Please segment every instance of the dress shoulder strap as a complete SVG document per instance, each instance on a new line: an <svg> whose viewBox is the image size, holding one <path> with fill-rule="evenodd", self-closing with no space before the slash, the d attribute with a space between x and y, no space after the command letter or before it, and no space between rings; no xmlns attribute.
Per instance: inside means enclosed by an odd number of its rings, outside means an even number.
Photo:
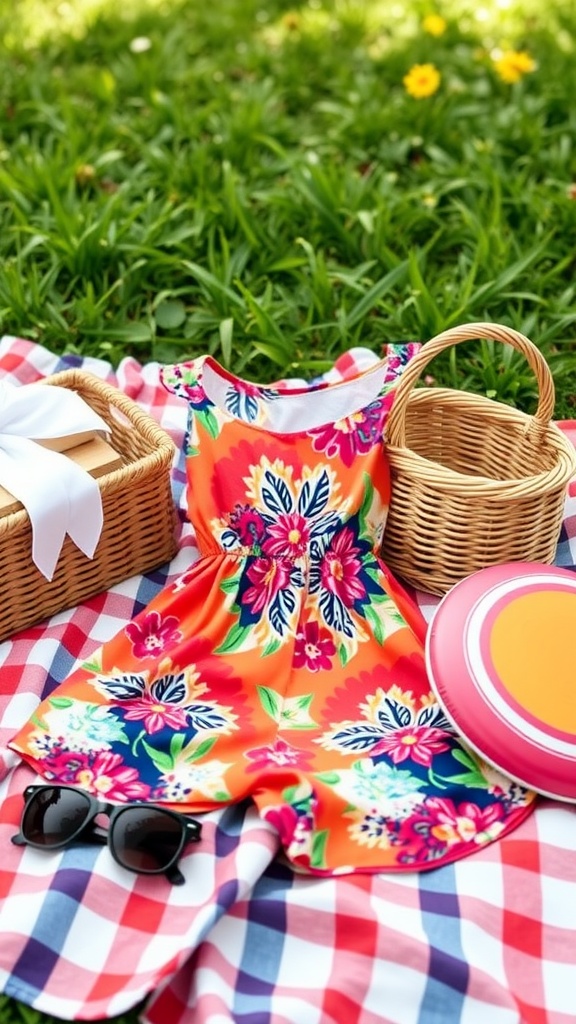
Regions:
<svg viewBox="0 0 576 1024"><path fill-rule="evenodd" d="M201 374L201 369L206 356L203 355L184 362L162 366L160 370L160 380L165 389L169 392L190 401Z"/></svg>

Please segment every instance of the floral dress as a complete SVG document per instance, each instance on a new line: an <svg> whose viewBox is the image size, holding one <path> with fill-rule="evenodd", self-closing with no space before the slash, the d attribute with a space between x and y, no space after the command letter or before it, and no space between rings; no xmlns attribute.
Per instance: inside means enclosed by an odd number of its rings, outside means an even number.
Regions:
<svg viewBox="0 0 576 1024"><path fill-rule="evenodd" d="M344 382L292 387L258 387L232 376L209 355L163 370L163 384L189 404L189 425L186 451L188 512L196 534L200 559L46 699L10 744L47 779L76 785L111 801L151 800L196 813L250 798L275 829L294 868L317 874L430 868L463 857L515 827L531 810L534 796L483 763L455 735L429 688L423 653L426 625L417 606L378 557L390 498L390 476L382 434L401 360L389 351L388 357Z"/></svg>

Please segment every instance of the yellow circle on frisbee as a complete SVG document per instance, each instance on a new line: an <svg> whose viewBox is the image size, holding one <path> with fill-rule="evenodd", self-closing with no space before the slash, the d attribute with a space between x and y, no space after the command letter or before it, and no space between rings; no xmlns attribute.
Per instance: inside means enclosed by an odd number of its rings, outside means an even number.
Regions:
<svg viewBox="0 0 576 1024"><path fill-rule="evenodd" d="M544 590L527 593L517 597L502 609L494 622L490 635L490 651L495 670L504 688L529 713L539 720L560 730L576 733L576 592Z"/></svg>

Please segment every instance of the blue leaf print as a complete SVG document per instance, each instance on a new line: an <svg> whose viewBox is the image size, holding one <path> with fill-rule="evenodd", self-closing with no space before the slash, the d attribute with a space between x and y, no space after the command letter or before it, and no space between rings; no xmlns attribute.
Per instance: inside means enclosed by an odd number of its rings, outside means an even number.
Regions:
<svg viewBox="0 0 576 1024"><path fill-rule="evenodd" d="M412 712L410 708L388 696L385 699L384 706L379 707L377 715L379 721L384 727L392 729L400 728L404 728L410 725L412 721Z"/></svg>
<svg viewBox="0 0 576 1024"><path fill-rule="evenodd" d="M315 594L320 589L321 579L319 561L313 556L310 564L308 582L308 592L311 594Z"/></svg>
<svg viewBox="0 0 576 1024"><path fill-rule="evenodd" d="M117 677L109 678L98 676L96 682L97 688L106 694L119 700L138 698L142 696L145 691L145 681L144 677L134 674L124 674Z"/></svg>
<svg viewBox="0 0 576 1024"><path fill-rule="evenodd" d="M329 513L311 525L310 532L311 538L309 548L310 559L309 568L308 589L311 594L316 593L321 585L321 561L330 546L336 532L342 525L339 516L335 513Z"/></svg>
<svg viewBox="0 0 576 1024"><path fill-rule="evenodd" d="M367 723L357 723L346 727L331 735L330 740L341 748L356 752L362 752L371 750L382 737L382 731L377 726L373 726Z"/></svg>
<svg viewBox="0 0 576 1024"><path fill-rule="evenodd" d="M286 484L280 477L276 477L269 469L265 473L265 478L271 489L263 488L262 494L267 507L277 515L290 512L293 506L292 497Z"/></svg>
<svg viewBox="0 0 576 1024"><path fill-rule="evenodd" d="M240 543L238 535L234 531L227 529L222 533L221 540L222 545L225 550L232 550L236 547L238 547Z"/></svg>
<svg viewBox="0 0 576 1024"><path fill-rule="evenodd" d="M320 596L319 605L326 623L337 631L349 637L354 637L354 627L350 615L340 599L326 590L323 590Z"/></svg>
<svg viewBox="0 0 576 1024"><path fill-rule="evenodd" d="M191 724L196 730L219 730L226 727L230 724L228 718L210 705L200 704L195 704L185 707Z"/></svg>
<svg viewBox="0 0 576 1024"><path fill-rule="evenodd" d="M225 401L226 409L233 414L246 421L252 422L256 419L258 412L258 402L255 396L251 394L247 394L241 390L231 386L226 392Z"/></svg>
<svg viewBox="0 0 576 1024"><path fill-rule="evenodd" d="M293 587L301 589L304 586L305 580L303 572L301 568L295 565L290 572L290 582Z"/></svg>
<svg viewBox="0 0 576 1024"><path fill-rule="evenodd" d="M186 696L186 691L185 676L183 672L178 675L168 674L153 682L150 687L150 694L153 700L166 704L182 704Z"/></svg>
<svg viewBox="0 0 576 1024"><path fill-rule="evenodd" d="M328 543L322 543L321 539L311 537L309 548L310 557L313 567L317 569L318 568L318 564L323 556L328 546Z"/></svg>
<svg viewBox="0 0 576 1024"><path fill-rule="evenodd" d="M319 538L323 541L322 546L322 553L325 551L337 530L341 528L342 522L340 515L335 512L330 512L320 518L310 526L310 534L311 538Z"/></svg>
<svg viewBox="0 0 576 1024"><path fill-rule="evenodd" d="M276 632L282 637L289 622L289 615L294 609L296 602L293 592L289 590L279 591L271 605L269 611L269 621Z"/></svg>
<svg viewBox="0 0 576 1024"><path fill-rule="evenodd" d="M433 704L422 707L417 714L416 723L419 726L429 726L433 725L438 728L445 729L450 729L451 727L449 722L442 710L438 704Z"/></svg>
<svg viewBox="0 0 576 1024"><path fill-rule="evenodd" d="M312 517L320 513L326 507L330 492L330 487L328 475L325 469L321 475L315 486L312 487L310 481L306 481L302 487L298 502L298 512L305 517Z"/></svg>

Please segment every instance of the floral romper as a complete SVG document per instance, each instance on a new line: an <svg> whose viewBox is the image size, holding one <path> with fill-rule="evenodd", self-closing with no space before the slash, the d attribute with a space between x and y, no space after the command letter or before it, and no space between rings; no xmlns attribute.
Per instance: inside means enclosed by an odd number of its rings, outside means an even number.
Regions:
<svg viewBox="0 0 576 1024"><path fill-rule="evenodd" d="M401 360L390 351L388 357L345 381L304 386L258 387L232 376L209 355L162 370L163 384L189 404L189 423L186 452L188 509L200 553L198 561L46 699L10 744L47 779L77 785L110 801L151 800L196 813L249 798L277 831L294 868L317 874L430 868L461 858L515 827L530 811L535 797L488 766L458 740L429 689L423 653L426 625L416 605L378 557L390 498L390 476L382 434Z"/></svg>

